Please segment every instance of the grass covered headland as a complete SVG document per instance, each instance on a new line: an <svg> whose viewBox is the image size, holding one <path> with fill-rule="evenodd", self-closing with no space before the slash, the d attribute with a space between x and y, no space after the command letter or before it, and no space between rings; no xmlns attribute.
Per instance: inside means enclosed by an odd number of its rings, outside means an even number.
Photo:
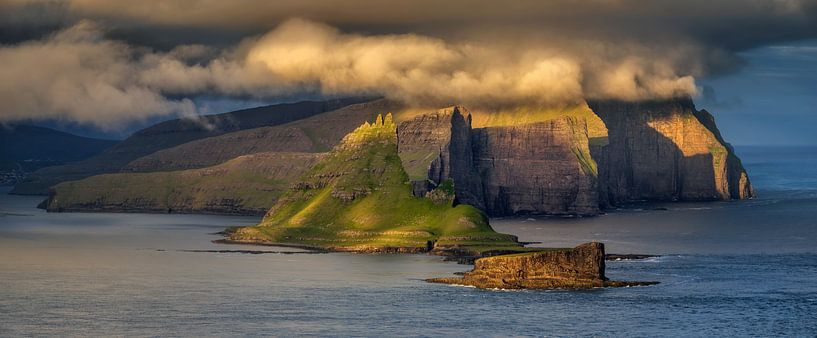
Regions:
<svg viewBox="0 0 817 338"><path fill-rule="evenodd" d="M230 241L241 242L300 245L339 251L378 252L431 252L478 256L488 253L526 251L514 236L497 233L489 226L487 217L479 210L469 205L454 205L453 182L446 182L423 197L414 197L406 172L398 155L396 124L389 113L384 117L378 116L373 124L365 123L347 136L283 195L268 212L259 225L233 229L227 234Z"/></svg>

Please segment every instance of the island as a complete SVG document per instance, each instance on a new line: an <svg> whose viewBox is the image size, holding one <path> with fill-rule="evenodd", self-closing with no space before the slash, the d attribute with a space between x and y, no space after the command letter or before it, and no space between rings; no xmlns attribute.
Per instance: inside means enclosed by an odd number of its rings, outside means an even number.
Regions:
<svg viewBox="0 0 817 338"><path fill-rule="evenodd" d="M366 122L343 138L337 146L316 164L275 203L258 225L233 229L227 232L227 241L233 243L273 244L294 245L335 251L425 253L455 256L479 256L531 251L518 242L516 236L497 233L489 226L487 215L471 205L456 203L454 182L449 179L442 182L421 197L417 197L399 155L397 127L391 114L377 116L373 123Z"/></svg>
<svg viewBox="0 0 817 338"><path fill-rule="evenodd" d="M473 270L467 272L461 277L428 278L427 282L471 286L484 289L553 289L557 288L574 289L582 289L604 287L621 287L655 285L659 282L623 281L610 281L605 275L605 252L603 243L593 242L583 244L571 249L543 249L539 251L480 258L476 260Z"/></svg>

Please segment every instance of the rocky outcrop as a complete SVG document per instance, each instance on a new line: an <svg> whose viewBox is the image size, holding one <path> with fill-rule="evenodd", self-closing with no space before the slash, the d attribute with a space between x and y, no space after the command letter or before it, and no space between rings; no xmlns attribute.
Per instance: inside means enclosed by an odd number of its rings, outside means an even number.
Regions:
<svg viewBox="0 0 817 338"><path fill-rule="evenodd" d="M564 288L589 288L615 286L630 286L655 284L655 282L623 282L609 281L605 275L605 255L603 243L592 242L583 244L571 249L553 249L542 251L480 258L475 261L473 270L467 272L461 277L435 278L426 281L430 282L472 286L485 289L541 289Z"/></svg>
<svg viewBox="0 0 817 338"><path fill-rule="evenodd" d="M540 214L568 214L593 215L599 212L596 162L590 157L586 120L579 117L564 117L547 121L516 126L488 127L474 130L473 144L474 164L481 178L484 189L485 209L489 215L503 215L533 213Z"/></svg>
<svg viewBox="0 0 817 338"><path fill-rule="evenodd" d="M659 101L635 102L609 101L591 102L590 106L604 122L609 130L607 145L593 150L593 154L600 164L601 192L613 204L639 200L666 201L684 200L688 201L742 199L753 197L753 192L747 174L730 146L723 141L711 115L705 111L697 111L690 98Z"/></svg>
<svg viewBox="0 0 817 338"><path fill-rule="evenodd" d="M400 157L412 183L413 192L416 197L423 197L446 180L453 180L456 203L468 204L481 209L485 207L482 192L482 183L474 167L472 152L472 142L471 115L461 107L452 107L416 117L398 124L398 148Z"/></svg>
<svg viewBox="0 0 817 338"><path fill-rule="evenodd" d="M594 215L599 211L596 164L590 155L587 122L584 117L570 116L519 125L494 126L471 129L471 115L461 107L452 107L403 121L398 128L399 153L411 180L415 196L422 197L443 181L452 179L457 203L471 204L495 216L529 213Z"/></svg>

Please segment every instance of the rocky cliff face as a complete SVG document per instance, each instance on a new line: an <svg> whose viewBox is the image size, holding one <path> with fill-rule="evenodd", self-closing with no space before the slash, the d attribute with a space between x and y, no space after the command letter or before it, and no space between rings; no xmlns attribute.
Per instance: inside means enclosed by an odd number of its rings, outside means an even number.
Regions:
<svg viewBox="0 0 817 338"><path fill-rule="evenodd" d="M453 180L457 202L473 205L492 215L498 216L524 213L592 215L598 213L597 167L590 155L586 118L578 116L559 117L520 125L503 125L471 129L471 116L461 107L452 107L403 121L398 128L399 152L413 184L415 195L423 196L437 184L448 179Z"/></svg>
<svg viewBox="0 0 817 338"><path fill-rule="evenodd" d="M690 98L660 101L640 102L605 101L590 103L591 108L605 123L609 131L607 146L594 148L593 154L600 162L601 191L612 204L638 200L660 200L664 201L687 200L718 200L751 198L753 192L745 171L729 145L723 141L711 115L705 111L697 111Z"/></svg>
<svg viewBox="0 0 817 338"><path fill-rule="evenodd" d="M594 215L599 211L596 162L590 156L586 122L582 117L565 117L548 121L515 126L475 128L473 142L474 163L483 181L486 211L491 215L505 215L525 213Z"/></svg>
<svg viewBox="0 0 817 338"><path fill-rule="evenodd" d="M426 280L430 282L473 286L486 289L540 289L563 288L589 288L611 286L626 286L655 284L648 282L610 282L605 276L605 255L603 243L592 242L583 244L571 249L555 249L551 250L480 258L476 260L473 270L465 273L463 277L443 278L437 278Z"/></svg>
<svg viewBox="0 0 817 338"><path fill-rule="evenodd" d="M415 197L431 197L436 201L449 201L448 186L453 190L453 204L470 204L493 216L524 214L594 215L604 208L638 200L714 200L748 198L754 195L747 175L732 148L723 140L709 112L696 110L690 99L643 102L606 101L552 108L532 107L470 113L458 106L425 113L418 109L407 109L400 103L382 99L353 105L281 125L243 130L189 142L145 156L129 163L122 171L148 172L159 177L172 177L176 171L210 166L248 154L263 152L318 152L330 150L358 125L382 112L397 111L396 149ZM97 210L111 206L132 211L157 211L165 208L184 209L185 203L171 206L158 200L141 200L139 196L162 196L167 191L193 194L187 197L178 195L174 201L194 200L200 196L213 197L216 190L203 193L178 188L177 181L158 179L146 184L141 172L96 179L93 184L73 185L87 190L75 202L64 205L62 210ZM226 201L243 199L238 190L224 189L219 195ZM127 190L136 196L131 199L121 193L121 182L134 182ZM354 200L362 191L345 191L334 195ZM290 185L297 175L290 175L280 185ZM369 163L370 170L380 170L379 164ZM58 195L67 196L68 189L63 186ZM108 198L103 202L93 202L102 197ZM191 211L202 209L188 205Z"/></svg>
<svg viewBox="0 0 817 338"><path fill-rule="evenodd" d="M398 124L398 147L400 157L412 183L414 196L422 197L447 179L453 180L456 199L455 203L467 204L483 209L485 204L482 192L482 183L474 166L472 151L472 143L471 116L461 107L452 107L416 117Z"/></svg>

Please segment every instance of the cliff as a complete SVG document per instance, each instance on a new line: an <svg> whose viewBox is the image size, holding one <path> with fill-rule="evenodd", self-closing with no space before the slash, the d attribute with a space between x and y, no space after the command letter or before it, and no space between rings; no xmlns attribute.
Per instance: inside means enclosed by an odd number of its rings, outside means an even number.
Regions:
<svg viewBox="0 0 817 338"><path fill-rule="evenodd" d="M316 153L333 148L360 123L387 109L397 109L396 148L413 195L437 201L450 200L452 205L467 204L482 210L490 216L526 214L573 215L595 215L606 208L634 201L717 200L750 198L754 194L747 174L733 150L722 138L711 115L703 110L696 110L690 99L643 102L603 101L557 107L524 107L501 110L469 112L458 106L437 110L407 109L400 103L382 99L352 105L280 125L242 130L189 142L144 156L131 162L123 169L130 172L88 181L93 183L66 185L54 191L53 199L60 201L56 210L75 211L111 208L131 211L202 210L201 205L159 202L157 191L172 191L179 195L174 201L193 201L218 197L225 200L240 200L242 190L220 189L204 193L179 189L173 180L157 179L177 175L167 173L217 165L241 156L263 152L299 152ZM304 168L279 177L281 187L296 184ZM252 199L274 201L283 191L261 187L258 191L270 191L269 195ZM130 200L122 190L122 182L130 182L133 196ZM69 193L81 197L61 199ZM256 214L261 206L255 205L251 212ZM153 172L156 176L137 176ZM158 178L146 182L145 177Z"/></svg>
<svg viewBox="0 0 817 338"><path fill-rule="evenodd" d="M603 243L592 242L580 245L572 249L546 249L540 251L480 258L475 261L473 270L467 272L461 277L452 277L428 279L427 282L472 286L485 289L542 289L565 288L580 289L600 287L645 285L656 284L655 282L625 282L609 281L605 275L605 255Z"/></svg>
<svg viewBox="0 0 817 338"><path fill-rule="evenodd" d="M472 146L471 115L467 113L463 114L464 107L451 107L415 117L399 124L398 130L398 145L399 155L412 183L414 196L422 197L446 180L450 180L454 183L455 203L469 204L481 209L485 207L482 182L474 165Z"/></svg>
<svg viewBox="0 0 817 338"><path fill-rule="evenodd" d="M553 120L516 126L479 128L475 130L473 144L474 164L483 181L486 211L491 215L504 215L534 213L543 214L568 214L595 215L599 210L597 180L597 165L590 155L586 119L574 117L564 117Z"/></svg>
<svg viewBox="0 0 817 338"><path fill-rule="evenodd" d="M597 136L606 131L597 116L591 123L592 132L588 130L589 119L594 117L587 107L570 107L558 110L539 109L492 112L473 115L483 127L472 130L472 115L460 107L453 107L415 117L399 124L398 133L400 155L412 181L415 195L422 196L446 179L453 182L457 203L471 204L495 216L530 213L543 214L570 214L593 215L599 212L596 164L590 154L590 135Z"/></svg>
<svg viewBox="0 0 817 338"><path fill-rule="evenodd" d="M747 174L730 146L724 142L714 123L714 119L707 111L697 111L689 98L659 101L637 102L606 101L591 102L590 107L604 122L609 130L608 145L595 150L593 155L601 160L600 177L604 185L603 190L612 204L638 200L667 201L683 200L687 201L741 199L753 197L753 192Z"/></svg>
<svg viewBox="0 0 817 338"><path fill-rule="evenodd" d="M289 188L289 184L318 161L322 154L300 153L260 153L236 158L220 165L206 168L179 171L125 174L121 173L98 175L81 180L61 183L52 188L49 198L45 203L46 210L55 212L72 211L189 213L240 214L254 214L261 215Z"/></svg>
<svg viewBox="0 0 817 338"><path fill-rule="evenodd" d="M341 251L376 252L434 252L443 253L450 251L477 253L489 250L514 249L519 252L524 250L513 236L495 233L488 224L487 218L477 209L468 205L452 206L452 200L444 197L453 192L443 187L435 189L429 198L413 196L412 189L398 153L397 128L390 114L383 118L378 116L374 124L366 123L348 135L328 154L298 181L272 207L259 225L237 229L228 236L230 241L246 243L288 243Z"/></svg>
<svg viewBox="0 0 817 338"><path fill-rule="evenodd" d="M62 182L80 179L98 174L118 172L130 162L160 150L197 140L240 130L283 124L341 108L348 105L373 100L369 98L347 98L323 101L307 101L259 107L232 112L201 117L197 119L178 119L162 122L137 132L125 140L109 148L100 154L81 161L64 165L43 168L35 172L26 180L16 185L12 192L16 194L48 194L48 188ZM223 162L207 162L203 167ZM192 167L172 168L175 169L187 169ZM236 156L222 159L226 161Z"/></svg>

